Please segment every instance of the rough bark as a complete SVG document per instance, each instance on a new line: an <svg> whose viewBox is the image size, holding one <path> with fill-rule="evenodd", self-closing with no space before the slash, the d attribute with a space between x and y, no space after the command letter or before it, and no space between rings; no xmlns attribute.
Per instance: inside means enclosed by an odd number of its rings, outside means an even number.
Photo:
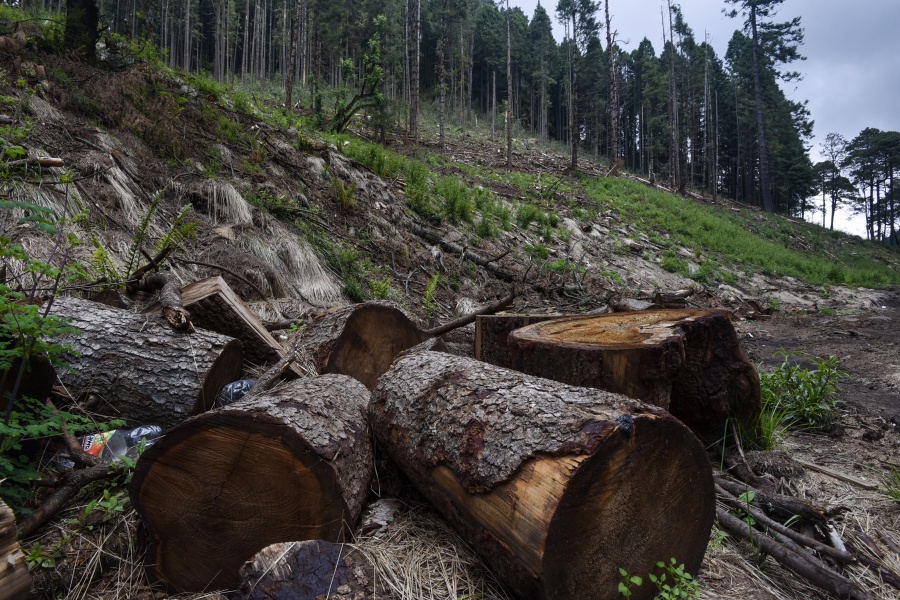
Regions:
<svg viewBox="0 0 900 600"><path fill-rule="evenodd" d="M160 319L114 309L94 302L61 296L54 301L52 313L70 319L70 323L80 333L60 338L57 342L70 344L79 355L66 357L66 361L75 371L60 370L59 377L74 397L95 397L100 404L93 406L97 412L125 420L131 425L154 423L167 429L190 415L203 412L212 407L221 386L240 378L242 367L241 341L200 329L191 334L174 331Z"/></svg>
<svg viewBox="0 0 900 600"><path fill-rule="evenodd" d="M142 283L141 289L145 291L159 291L159 304L162 315L173 329L193 332L193 328L190 313L184 308L181 293L181 285L177 278L170 273L159 272L145 278Z"/></svg>
<svg viewBox="0 0 900 600"><path fill-rule="evenodd" d="M83 52L88 59L94 59L96 55L96 46L98 39L99 12L97 3L93 0L66 0L66 11L64 41L64 47L68 50Z"/></svg>
<svg viewBox="0 0 900 600"><path fill-rule="evenodd" d="M479 360L501 367L510 368L511 364L510 352L507 343L509 334L513 331L531 324L542 322L559 318L565 315L527 314L506 314L502 315L486 315L476 317L475 328L474 357Z"/></svg>
<svg viewBox="0 0 900 600"><path fill-rule="evenodd" d="M151 578L165 583L170 589L182 592L232 588L238 584L241 565L271 543L319 539L338 542L357 519L368 490L374 464L365 415L370 393L359 383L346 376L328 375L317 378L298 380L262 395L245 398L231 405L185 421L147 450L139 459L130 489L131 502L144 519L150 532L151 547L148 561Z"/></svg>
<svg viewBox="0 0 900 600"><path fill-rule="evenodd" d="M522 598L555 598L606 599L616 597L620 566L632 573L649 573L661 556L677 557L690 572L698 572L714 516L713 479L702 445L684 425L660 409L605 391L573 387L460 357L430 352L410 352L380 379L370 406L370 420L379 442L441 514L480 551L493 568ZM650 598L651 590L636 590L634 598Z"/></svg>
<svg viewBox="0 0 900 600"><path fill-rule="evenodd" d="M389 369L392 362L399 353L416 345L423 339L417 327L399 308L388 302L369 302L348 306L331 313L305 330L297 345L298 354L312 357L319 374L336 373L345 374L355 378L371 390L380 376Z"/></svg>
<svg viewBox="0 0 900 600"><path fill-rule="evenodd" d="M242 600L269 600L273 598L328 598L332 600L390 600L392 597L374 575L375 569L369 558L351 545L337 544L319 540L309 540L300 542L280 543L269 546L260 551L242 569L238 598Z"/></svg>
<svg viewBox="0 0 900 600"><path fill-rule="evenodd" d="M629 396L669 410L706 441L721 439L727 420L732 419L744 427L751 428L761 409L759 378L753 366L742 351L736 334L726 313L711 311L679 310L649 310L645 311L561 319L533 325L511 332L508 341L514 369L574 385L599 388Z"/></svg>
<svg viewBox="0 0 900 600"><path fill-rule="evenodd" d="M184 307L190 311L193 324L199 327L239 339L242 343L244 358L258 365L278 361L284 353L283 348L271 335L253 312L248 308L220 275L185 286L181 291Z"/></svg>
<svg viewBox="0 0 900 600"><path fill-rule="evenodd" d="M24 600L29 597L32 587L32 583L25 557L18 543L14 512L0 499L0 600Z"/></svg>

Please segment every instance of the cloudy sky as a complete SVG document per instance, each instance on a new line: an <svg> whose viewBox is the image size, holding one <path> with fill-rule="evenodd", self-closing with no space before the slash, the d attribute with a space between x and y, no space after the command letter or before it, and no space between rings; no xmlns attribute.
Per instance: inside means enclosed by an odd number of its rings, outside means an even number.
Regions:
<svg viewBox="0 0 900 600"><path fill-rule="evenodd" d="M900 0L855 0L851 2L839 2L835 0L785 0L776 19L786 21L800 15L806 38L800 52L808 59L793 66L805 76L802 82L790 84L784 91L795 101L807 100L815 124L811 155L813 162L820 160L819 146L829 132L840 133L850 140L866 127L875 127L884 130L900 130L900 16ZM649 37L658 53L662 44L661 0L609 0L613 27L619 34L620 44L627 49L634 49L644 37ZM680 0L682 11L698 42L702 41L706 31L718 55L723 57L734 30L742 26L741 19L729 19L722 14L725 0ZM542 4L554 20L554 32L558 40L563 37L563 28L555 19L556 0L543 0ZM510 0L511 6L519 5L530 19L539 0ZM846 229L859 233L863 231L862 225L838 214Z"/></svg>

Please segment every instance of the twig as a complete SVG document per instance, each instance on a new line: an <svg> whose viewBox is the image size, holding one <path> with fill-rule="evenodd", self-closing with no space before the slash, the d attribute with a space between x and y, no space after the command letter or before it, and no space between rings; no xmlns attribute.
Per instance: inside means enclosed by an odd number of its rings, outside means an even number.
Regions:
<svg viewBox="0 0 900 600"><path fill-rule="evenodd" d="M468 324L474 322L477 316L493 314L511 305L516 296L516 289L513 285L508 296L494 303L485 306L476 310L470 314L440 326L421 331L421 333L430 337L436 337Z"/></svg>
<svg viewBox="0 0 900 600"><path fill-rule="evenodd" d="M808 461L795 457L796 461L805 467L824 474L836 479L850 483L867 490L876 490L879 488L878 484L864 481L860 479Z"/></svg>

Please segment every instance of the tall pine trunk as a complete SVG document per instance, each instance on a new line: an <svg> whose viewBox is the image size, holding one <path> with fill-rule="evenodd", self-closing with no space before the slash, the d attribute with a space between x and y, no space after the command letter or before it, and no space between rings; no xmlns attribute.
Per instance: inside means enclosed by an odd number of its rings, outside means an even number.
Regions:
<svg viewBox="0 0 900 600"><path fill-rule="evenodd" d="M610 92L609 105L610 123L608 148L609 152L609 157L613 162L620 157L619 136L619 92L618 71L616 66L615 43L615 34L611 29L611 22L609 10L609 0L605 0L605 11L606 31L609 71L609 80Z"/></svg>
<svg viewBox="0 0 900 600"><path fill-rule="evenodd" d="M507 25L507 93L508 99L506 117L506 131L507 141L506 156L507 168L512 169L512 136L511 132L512 124L512 119L513 99L511 49L511 15L509 5L509 0L507 0L507 13L506 17Z"/></svg>
<svg viewBox="0 0 900 600"><path fill-rule="evenodd" d="M754 91L757 123L760 167L760 180L762 200L764 210L769 213L774 213L775 209L771 187L769 167L769 162L762 102L762 96L759 55L759 41L757 27L757 14L755 5L751 5L751 21L753 49Z"/></svg>

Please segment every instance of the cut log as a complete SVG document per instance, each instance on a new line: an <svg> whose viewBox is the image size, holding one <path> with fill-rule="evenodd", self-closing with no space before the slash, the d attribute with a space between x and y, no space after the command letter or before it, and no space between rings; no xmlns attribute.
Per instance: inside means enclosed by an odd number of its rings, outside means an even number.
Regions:
<svg viewBox="0 0 900 600"><path fill-rule="evenodd" d="M94 302L66 297L55 298L51 313L68 319L79 332L53 341L71 345L79 355L63 358L75 371L60 370L59 377L75 397L87 398L94 411L126 420L132 426L150 423L169 428L190 415L204 412L213 406L217 393L222 386L239 378L242 370L241 341L200 329L191 334L174 331L161 319L114 309Z"/></svg>
<svg viewBox="0 0 900 600"><path fill-rule="evenodd" d="M369 302L347 306L331 313L305 330L297 344L298 354L311 356L319 374L334 373L345 374L355 378L371 390L380 376L386 371L399 353L416 345L428 337L421 334L418 328L408 316L393 304L386 302Z"/></svg>
<svg viewBox="0 0 900 600"><path fill-rule="evenodd" d="M30 597L32 583L25 557L18 543L15 517L13 511L0 499L0 600L24 600Z"/></svg>
<svg viewBox="0 0 900 600"><path fill-rule="evenodd" d="M263 549L241 570L241 582L237 598L244 600L270 600L274 598L349 600L390 600L392 597L381 582L375 578L375 568L371 561L359 550L348 544L337 544L319 540L273 544Z"/></svg>
<svg viewBox="0 0 900 600"><path fill-rule="evenodd" d="M278 361L284 353L283 348L272 336L258 318L219 275L187 285L181 291L183 306L190 312L193 325L238 339L242 342L244 359L260 365ZM157 310L159 307L150 307L147 311Z"/></svg>
<svg viewBox="0 0 900 600"><path fill-rule="evenodd" d="M717 311L677 310L653 310L561 319L529 326L512 332L508 339L513 369L574 385L597 388L620 393L667 409L708 442L721 439L729 419L750 430L761 410L760 384L757 372L740 347L736 333L726 313Z"/></svg>
<svg viewBox="0 0 900 600"><path fill-rule="evenodd" d="M365 415L370 392L347 376L328 375L316 378L296 380L264 394L245 398L228 406L188 419L154 444L139 458L130 489L131 500L150 530L149 570L151 578L162 582L173 591L196 592L237 587L241 565L272 543L317 539L338 542L357 519L369 487L374 462Z"/></svg>
<svg viewBox="0 0 900 600"><path fill-rule="evenodd" d="M559 318L565 315L539 314L505 314L503 315L486 315L476 317L474 357L479 360L506 368L510 367L511 363L507 340L510 333L515 330L529 325Z"/></svg>
<svg viewBox="0 0 900 600"><path fill-rule="evenodd" d="M616 394L561 384L456 356L431 352L410 352L380 379L370 406L370 419L379 442L433 505L474 545L502 578L524 598L608 599L616 597L620 566L630 573L651 573L657 561L675 557L690 572L696 574L705 551L714 516L713 478L703 446L691 431L665 411ZM639 588L633 598L651 598L653 591Z"/></svg>

